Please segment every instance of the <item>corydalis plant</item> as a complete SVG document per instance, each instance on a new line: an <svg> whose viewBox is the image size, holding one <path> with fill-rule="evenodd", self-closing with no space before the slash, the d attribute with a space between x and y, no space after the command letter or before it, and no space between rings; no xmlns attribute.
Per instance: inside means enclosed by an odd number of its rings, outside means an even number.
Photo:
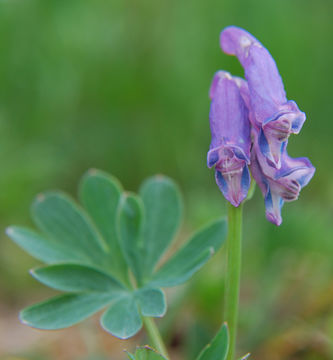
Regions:
<svg viewBox="0 0 333 360"><path fill-rule="evenodd" d="M287 100L282 80L277 69L275 62L269 53L258 40L244 30L237 27L231 26L223 30L220 37L222 50L227 54L237 56L244 69L245 80L233 76L221 70L215 74L211 87L210 94L211 100L210 121L212 140L208 156L208 167L215 166L216 174L216 181L224 196L232 205L237 207L246 198L250 183L248 171L248 165L253 177L259 186L265 198L266 212L267 219L278 226L282 223L281 209L285 201L293 201L298 198L301 188L308 184L314 173L315 169L307 158L292 158L288 156L286 148L290 134L299 134L305 119L305 113L301 112L294 101Z"/></svg>
<svg viewBox="0 0 333 360"><path fill-rule="evenodd" d="M25 228L14 226L7 229L7 234L20 246L33 256L48 265L31 270L31 275L44 284L64 293L45 301L31 306L22 311L20 315L21 320L28 325L42 329L60 329L76 324L103 308L107 308L101 318L102 327L115 336L125 339L135 335L144 324L152 339L153 345L165 355L165 351L150 317L162 317L166 311L165 295L161 288L179 285L186 281L207 262L224 241L226 233L226 225L224 220L218 220L205 227L192 236L187 242L161 266L159 261L174 239L180 224L182 209L182 200L178 188L171 179L160 175L147 179L140 188L139 194L124 192L118 180L102 171L91 170L82 178L79 189L79 198L83 208L67 195L58 191L48 192L38 195L30 210L38 232Z"/></svg>
<svg viewBox="0 0 333 360"><path fill-rule="evenodd" d="M299 133L305 120L305 114L299 110L295 102L287 100L282 81L274 61L268 51L254 37L244 30L231 25L222 31L220 39L222 50L226 53L237 57L244 69L245 79L233 76L225 71L218 71L214 76L209 94L211 99L210 124L212 139L207 158L208 168L215 167L215 177L220 190L229 202L228 207L227 270L225 289L224 317L228 324L230 332L229 348L227 356L227 360L234 360L236 337L240 283L242 228L242 203L247 197L250 188L250 178L249 169L254 179L259 186L265 198L266 216L269 221L277 225L282 224L281 209L285 201L297 200L300 190L312 179L315 169L307 158L291 158L286 151L289 135Z"/></svg>

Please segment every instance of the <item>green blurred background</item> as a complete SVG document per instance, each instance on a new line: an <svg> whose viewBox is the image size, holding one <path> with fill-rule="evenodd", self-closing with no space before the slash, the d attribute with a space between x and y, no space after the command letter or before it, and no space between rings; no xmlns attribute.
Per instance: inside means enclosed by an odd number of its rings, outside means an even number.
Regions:
<svg viewBox="0 0 333 360"><path fill-rule="evenodd" d="M225 202L214 181L213 172L206 169L206 154L210 139L208 119L209 105L208 90L213 73L220 68L242 76L242 69L235 58L223 55L219 47L219 34L222 28L232 24L244 27L267 47L277 62L289 99L294 99L308 116L301 135L292 137L289 146L291 156L308 156L318 170L308 187L303 190L299 201L284 205L282 226L278 229L265 220L263 200L258 188L253 200L245 205L244 245L239 342L240 355L250 350L256 360L304 359L309 360L333 359L333 173L332 68L333 2L328 0L284 0L274 1L208 0L204 1L118 0L107 1L69 0L0 0L0 221L2 233L0 243L0 359L82 359L90 352L90 359L125 359L119 349L132 347L132 343L118 341L105 334L94 323L61 332L37 332L19 324L17 318L18 309L46 296L49 292L29 277L27 270L38 263L5 238L4 229L10 224L30 224L29 206L37 192L58 187L75 195L80 176L90 167L100 168L117 176L127 189L135 191L144 178L156 173L168 174L179 183L184 193L186 209L183 230L184 234L225 213ZM169 295L170 310L161 326L172 347L174 359L192 359L220 325L223 293L224 255L222 251L186 286ZM133 343L146 341L140 336Z"/></svg>

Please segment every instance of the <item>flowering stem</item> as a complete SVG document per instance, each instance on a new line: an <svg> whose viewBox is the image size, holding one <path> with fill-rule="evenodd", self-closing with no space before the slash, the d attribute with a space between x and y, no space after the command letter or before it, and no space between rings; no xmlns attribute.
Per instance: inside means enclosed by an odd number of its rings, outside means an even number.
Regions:
<svg viewBox="0 0 333 360"><path fill-rule="evenodd" d="M146 330L148 334L154 348L162 355L167 359L169 359L169 354L168 356L167 350L164 343L159 331L153 319L149 317L143 317L143 322Z"/></svg>
<svg viewBox="0 0 333 360"><path fill-rule="evenodd" d="M226 286L225 309L225 319L228 324L230 337L229 350L227 360L233 360L235 351L236 335L238 315L239 294L240 282L241 260L241 250L242 228L242 204L237 208L228 203L228 227L227 250L227 267Z"/></svg>

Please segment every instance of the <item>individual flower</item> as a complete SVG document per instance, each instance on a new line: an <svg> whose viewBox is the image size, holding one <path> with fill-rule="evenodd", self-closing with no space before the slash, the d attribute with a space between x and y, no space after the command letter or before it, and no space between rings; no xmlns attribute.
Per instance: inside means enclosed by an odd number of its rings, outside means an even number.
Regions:
<svg viewBox="0 0 333 360"><path fill-rule="evenodd" d="M251 145L250 130L250 123L248 119L248 112L237 83L238 79L233 79L229 73L220 71L215 74L210 91L210 96L212 100L210 111L210 125L212 137L210 148L207 157L208 168L215 166L215 175L216 181L225 198L233 205L237 207L244 200L247 195L251 180L248 168L250 161L250 149Z"/></svg>
<svg viewBox="0 0 333 360"><path fill-rule="evenodd" d="M281 154L281 166L279 170L270 165L259 149L258 138L259 134L255 128L252 128L252 134L253 144L251 152L251 163L250 167L252 176L259 186L265 198L266 214L266 218L275 225L280 225L282 221L281 214L281 209L284 203L293 201L298 199L299 194L302 188L308 184L314 174L315 169L308 158L291 158L287 152L286 146L283 147Z"/></svg>
<svg viewBox="0 0 333 360"><path fill-rule="evenodd" d="M287 100L282 80L280 76L275 62L269 52L263 47L261 43L246 31L237 27L231 26L226 28L222 31L220 41L222 49L225 53L237 56L244 69L249 91L250 115L250 119L254 127L258 129L259 134L258 139L259 148L263 155L267 158L271 165L279 169L282 165L281 160L281 155L290 134L298 134L305 120L305 114L301 112L295 102Z"/></svg>
<svg viewBox="0 0 333 360"><path fill-rule="evenodd" d="M277 169L268 165L265 161L259 161L260 151L257 150L255 144L251 152L251 166L250 164L251 173L261 190L265 199L266 217L269 221L279 226L282 222L281 213L281 209L284 203L297 200L301 189L308 184L314 174L315 169L311 163L307 158L291 158L287 153L286 148L283 149L281 156L281 168Z"/></svg>

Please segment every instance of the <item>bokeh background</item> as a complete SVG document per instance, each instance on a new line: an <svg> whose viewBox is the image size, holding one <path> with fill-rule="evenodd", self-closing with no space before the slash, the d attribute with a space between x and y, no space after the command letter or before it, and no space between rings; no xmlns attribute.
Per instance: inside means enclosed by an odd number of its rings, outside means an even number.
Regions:
<svg viewBox="0 0 333 360"><path fill-rule="evenodd" d="M289 151L292 156L308 156L317 168L316 174L297 202L286 204L283 210L283 225L277 228L265 220L263 200L259 190L245 208L241 309L238 347L240 355L250 351L254 360L333 360L333 175L332 66L333 2L328 0L283 0L275 1L207 0L203 1L155 0L48 0L0 0L0 256L0 359L126 359L122 349L146 342L142 333L131 341L120 341L102 332L94 319L67 330L51 332L33 330L20 324L16 316L19 309L48 296L49 291L28 276L28 269L39 263L14 245L4 234L5 227L11 224L30 225L29 206L37 192L58 187L75 195L79 178L90 167L102 169L116 175L127 189L135 191L144 178L156 173L163 173L174 178L183 190L186 209L183 227L184 234L225 213L225 202L214 182L213 172L206 169L206 154L210 139L208 120L209 102L207 92L215 70L224 69L241 76L243 71L235 58L223 55L219 47L219 33L223 27L233 24L246 28L267 47L277 62L289 99L294 99L308 117L300 135L290 138ZM223 250L186 286L169 293L169 312L159 324L169 342L174 359L192 359L220 326L223 294L224 257Z"/></svg>

